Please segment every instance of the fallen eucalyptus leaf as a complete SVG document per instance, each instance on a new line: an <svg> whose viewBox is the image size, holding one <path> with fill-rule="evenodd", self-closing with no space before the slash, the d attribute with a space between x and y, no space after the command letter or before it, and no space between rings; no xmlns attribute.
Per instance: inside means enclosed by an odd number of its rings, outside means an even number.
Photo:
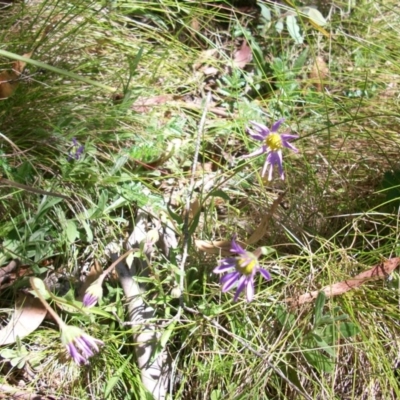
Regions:
<svg viewBox="0 0 400 400"><path fill-rule="evenodd" d="M296 298L289 298L285 300L293 307L313 301L322 290L327 297L331 297L343 294L351 290L360 286L366 282L372 280L383 279L393 272L395 268L397 268L400 263L400 257L395 257L381 263L368 270L361 273L350 279L331 285L326 286L320 290L318 290L308 293L306 293Z"/></svg>
<svg viewBox="0 0 400 400"><path fill-rule="evenodd" d="M46 315L47 311L39 299L27 294L23 294L18 297L15 306L15 311L10 320L7 326L0 330L0 345L5 345L15 343L19 337L19 339L23 338L33 332L39 327Z"/></svg>

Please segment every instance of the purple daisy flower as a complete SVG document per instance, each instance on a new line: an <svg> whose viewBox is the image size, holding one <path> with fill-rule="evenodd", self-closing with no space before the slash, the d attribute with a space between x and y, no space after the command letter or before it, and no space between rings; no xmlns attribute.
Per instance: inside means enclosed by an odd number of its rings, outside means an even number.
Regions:
<svg viewBox="0 0 400 400"><path fill-rule="evenodd" d="M272 180L273 166L278 166L281 179L284 179L284 174L282 162L282 148L286 147L298 153L298 149L293 146L290 141L299 137L300 136L286 133L281 134L277 132L280 126L284 121L284 119L280 119L272 125L271 129L264 125L254 121L249 121L253 125L253 129L248 128L247 131L252 138L263 142L262 146L255 151L247 155L240 157L243 159L252 157L267 153L267 157L263 167L261 176L264 177L268 169L268 181Z"/></svg>
<svg viewBox="0 0 400 400"><path fill-rule="evenodd" d="M254 277L257 272L260 272L263 277L267 280L271 279L270 273L266 270L260 267L257 256L250 252L245 251L239 244L237 244L234 238L232 238L230 251L237 254L235 257L225 258L221 260L219 265L212 271L215 273L222 273L227 272L232 269L236 269L232 271L221 277L220 281L222 285L222 292L226 292L232 288L237 282L237 289L233 300L236 301L243 290L246 289L247 302L251 302L254 296Z"/></svg>
<svg viewBox="0 0 400 400"><path fill-rule="evenodd" d="M99 351L99 346L104 344L103 342L88 335L84 331L77 327L73 326L66 326L62 330L61 339L62 343L66 346L67 350L72 358L78 365L87 364L89 358Z"/></svg>
<svg viewBox="0 0 400 400"><path fill-rule="evenodd" d="M79 144L76 138L73 138L72 141L72 147L68 154L68 161L72 161L73 159L78 160L79 160L82 155L84 151L84 146Z"/></svg>

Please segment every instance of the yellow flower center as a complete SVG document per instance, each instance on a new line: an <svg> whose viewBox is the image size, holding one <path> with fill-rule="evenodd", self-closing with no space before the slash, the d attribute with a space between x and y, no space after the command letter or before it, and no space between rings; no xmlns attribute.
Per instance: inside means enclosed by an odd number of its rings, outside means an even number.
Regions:
<svg viewBox="0 0 400 400"><path fill-rule="evenodd" d="M255 256L251 253L247 252L245 256L238 258L236 268L237 271L245 275L250 275L257 264L257 257ZM251 259L250 261L249 263L249 259Z"/></svg>
<svg viewBox="0 0 400 400"><path fill-rule="evenodd" d="M270 148L271 151L276 151L282 148L283 146L281 137L279 133L272 133L268 135L265 140L266 145Z"/></svg>

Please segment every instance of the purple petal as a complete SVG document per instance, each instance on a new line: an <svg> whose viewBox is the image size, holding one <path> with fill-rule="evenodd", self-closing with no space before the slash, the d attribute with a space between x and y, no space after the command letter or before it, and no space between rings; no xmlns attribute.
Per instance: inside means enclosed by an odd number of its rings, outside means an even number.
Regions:
<svg viewBox="0 0 400 400"><path fill-rule="evenodd" d="M67 349L69 353L72 358L78 365L85 364L87 361L87 359L82 356L78 351L72 342L67 345Z"/></svg>
<svg viewBox="0 0 400 400"><path fill-rule="evenodd" d="M271 173L272 167L269 162L269 157L267 156L264 163L262 171L261 176L264 177L267 171L269 165L270 167L270 174L268 174L272 176L272 171ZM270 179L269 179L267 180L272 180Z"/></svg>
<svg viewBox="0 0 400 400"><path fill-rule="evenodd" d="M271 132L276 132L279 128L280 126L284 121L286 119L282 118L278 120L272 125L271 130Z"/></svg>
<svg viewBox="0 0 400 400"><path fill-rule="evenodd" d="M286 141L282 141L283 146L290 149L296 153L298 152L298 149L295 147L290 143Z"/></svg>
<svg viewBox="0 0 400 400"><path fill-rule="evenodd" d="M251 302L254 296L254 284L253 275L252 275L248 277L246 291L247 302Z"/></svg>
<svg viewBox="0 0 400 400"><path fill-rule="evenodd" d="M243 290L246 284L247 280L248 277L246 275L242 275L239 280L237 289L234 297L234 301L238 301L237 300L240 294Z"/></svg>
<svg viewBox="0 0 400 400"><path fill-rule="evenodd" d="M221 280L222 288L222 292L224 292L224 293L230 290L238 280L240 276L240 273L236 271L222 277Z"/></svg>
<svg viewBox="0 0 400 400"><path fill-rule="evenodd" d="M284 175L282 161L282 152L283 151L279 150L278 151L274 151L269 153L267 158L267 162L270 166L268 180L271 181L272 179L272 174L273 166L278 166L279 172L282 179L284 179ZM267 169L265 168L264 167L263 172Z"/></svg>
<svg viewBox="0 0 400 400"><path fill-rule="evenodd" d="M270 129L266 126L262 124L255 121L251 121L249 122L253 125L260 135L264 136L262 137L264 138L270 134Z"/></svg>
<svg viewBox="0 0 400 400"><path fill-rule="evenodd" d="M259 148L251 153L250 153L246 155L243 155L239 158L241 159L245 159L258 156L262 154L267 152L268 150L268 146L264 145Z"/></svg>
<svg viewBox="0 0 400 400"><path fill-rule="evenodd" d="M83 305L88 308L93 307L97 302L97 297L89 293L85 293L83 300Z"/></svg>
<svg viewBox="0 0 400 400"><path fill-rule="evenodd" d="M231 243L231 247L230 251L239 254L246 254L246 251L237 243L236 242L234 238L232 238Z"/></svg>
<svg viewBox="0 0 400 400"><path fill-rule="evenodd" d="M276 163L278 167L280 175L282 180L284 180L283 162L282 157L282 152L283 151L279 150L276 152L277 154L278 161Z"/></svg>
<svg viewBox="0 0 400 400"><path fill-rule="evenodd" d="M220 265L219 265L215 268L214 268L213 272L219 274L217 273L222 273L226 272L232 268L234 268L236 265L237 259L235 258L225 258L220 261Z"/></svg>
<svg viewBox="0 0 400 400"><path fill-rule="evenodd" d="M271 278L271 277L270 273L266 270L262 268L260 268L259 271L263 277L267 280L270 280Z"/></svg>
<svg viewBox="0 0 400 400"><path fill-rule="evenodd" d="M294 134L290 134L284 133L280 135L283 141L288 141L293 140L299 138L299 135Z"/></svg>
<svg viewBox="0 0 400 400"><path fill-rule="evenodd" d="M82 354L85 358L88 358L94 354L90 347L88 343L84 341L83 337L79 337L75 339L74 344L81 350Z"/></svg>
<svg viewBox="0 0 400 400"><path fill-rule="evenodd" d="M260 141L266 140L265 139L267 135L264 134L264 136L262 133L251 130L253 129L247 128L246 131L252 139Z"/></svg>
<svg viewBox="0 0 400 400"><path fill-rule="evenodd" d="M270 163L269 166L268 179L267 177L268 181L272 181L273 167L272 163L271 165Z"/></svg>

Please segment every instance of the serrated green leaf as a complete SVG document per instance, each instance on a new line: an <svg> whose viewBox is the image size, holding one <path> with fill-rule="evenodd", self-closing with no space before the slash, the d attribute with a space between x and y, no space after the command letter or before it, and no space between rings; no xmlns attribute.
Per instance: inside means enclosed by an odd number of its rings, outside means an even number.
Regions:
<svg viewBox="0 0 400 400"><path fill-rule="evenodd" d="M295 41L298 44L302 44L304 39L300 31L300 28L297 22L297 21L296 17L292 15L288 15L286 18L286 24L288 31L290 35Z"/></svg>

